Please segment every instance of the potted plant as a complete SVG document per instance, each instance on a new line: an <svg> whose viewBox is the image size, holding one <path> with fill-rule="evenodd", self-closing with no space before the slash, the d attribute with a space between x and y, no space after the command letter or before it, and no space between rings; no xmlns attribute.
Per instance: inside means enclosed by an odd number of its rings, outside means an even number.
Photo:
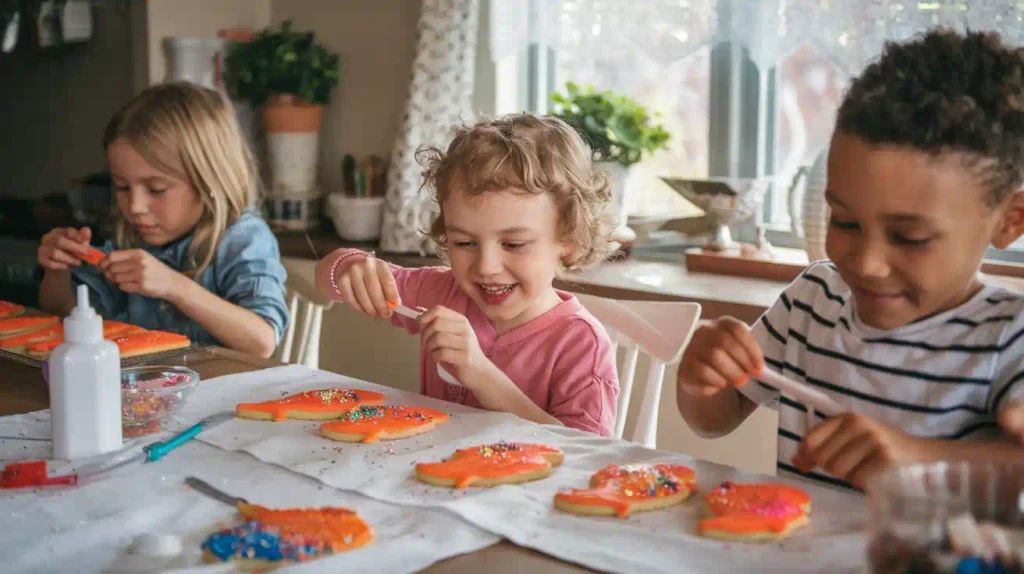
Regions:
<svg viewBox="0 0 1024 574"><path fill-rule="evenodd" d="M626 184L632 166L642 160L645 155L659 149L667 149L667 143L671 136L662 126L655 123L656 115L652 115L641 105L631 98L608 91L597 91L591 87L581 87L571 81L566 84L566 94L554 93L551 97L554 115L567 122L583 135L592 148L592 159L608 172L612 187L613 200L610 208L616 220L614 238L628 241L635 237L626 225Z"/></svg>
<svg viewBox="0 0 1024 574"><path fill-rule="evenodd" d="M278 201L278 209L271 209L268 215L272 222L288 228L305 228L317 222L319 214L314 212L320 196L316 183L318 136L321 124L323 106L340 79L338 54L315 42L313 32L293 32L291 21L284 21L279 31L264 30L251 40L232 44L225 59L224 82L231 96L260 108L263 128L267 135L267 150L272 180L268 196Z"/></svg>

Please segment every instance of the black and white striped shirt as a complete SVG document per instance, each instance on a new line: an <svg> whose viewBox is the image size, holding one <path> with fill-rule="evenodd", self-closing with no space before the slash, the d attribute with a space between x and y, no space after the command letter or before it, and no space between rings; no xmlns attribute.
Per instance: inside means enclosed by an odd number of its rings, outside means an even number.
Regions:
<svg viewBox="0 0 1024 574"><path fill-rule="evenodd" d="M871 328L857 318L851 292L831 262L814 263L787 289L751 330L763 350L767 367L822 390L846 408L917 436L947 439L980 439L997 435L996 413L1012 399L1024 398L1024 296L998 287L986 286L961 306L907 326L887 331ZM796 472L790 463L810 423L805 406L759 383L742 386L741 391L760 405L779 400L778 470ZM817 470L809 476L825 482L844 484ZM812 420L816 424L824 418L816 413Z"/></svg>

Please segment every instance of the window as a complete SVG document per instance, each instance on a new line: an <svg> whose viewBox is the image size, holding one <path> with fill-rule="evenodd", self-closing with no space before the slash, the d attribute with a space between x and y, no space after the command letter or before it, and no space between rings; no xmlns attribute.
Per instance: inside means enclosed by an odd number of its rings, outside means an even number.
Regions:
<svg viewBox="0 0 1024 574"><path fill-rule="evenodd" d="M641 163L629 189L629 211L632 215L671 218L692 216L700 212L658 179L659 175L706 177L711 175L772 176L777 180L757 218L775 244L799 247L799 240L791 233L787 192L797 169L813 162L830 138L835 113L849 79L879 52L885 39L902 39L933 25L997 29L1012 42L1024 39L1024 4L1011 2L880 0L841 2L817 0L483 0L495 28L507 23L509 11L521 10L517 22L526 23L528 48L518 54L519 65L505 63L505 72L517 75L515 108L544 112L547 93L564 88L566 80L627 94L654 111L673 136L671 146ZM994 258L1024 261L1023 240L1008 251L989 253ZM752 239L754 222L737 231L740 238ZM760 150L757 141L760 132L765 139ZM763 98L757 92L767 86Z"/></svg>

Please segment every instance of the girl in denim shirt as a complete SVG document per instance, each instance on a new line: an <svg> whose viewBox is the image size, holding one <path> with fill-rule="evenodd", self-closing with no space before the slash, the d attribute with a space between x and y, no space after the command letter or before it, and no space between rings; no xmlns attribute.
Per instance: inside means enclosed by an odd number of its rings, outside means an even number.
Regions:
<svg viewBox="0 0 1024 574"><path fill-rule="evenodd" d="M82 262L91 238L91 229L59 228L43 237L37 258L45 270L40 292L40 307L65 316L74 306L73 288L81 283L90 287L90 301L106 319L124 321L146 328L178 332L197 342L213 343L266 357L272 353L287 324L288 313L284 298L285 271L280 261L277 241L264 221L250 209L256 204L258 183L251 154L241 134L233 108L219 92L186 83L169 83L148 88L128 103L108 124L103 141L116 189L115 238L100 249L106 254L96 267Z"/></svg>

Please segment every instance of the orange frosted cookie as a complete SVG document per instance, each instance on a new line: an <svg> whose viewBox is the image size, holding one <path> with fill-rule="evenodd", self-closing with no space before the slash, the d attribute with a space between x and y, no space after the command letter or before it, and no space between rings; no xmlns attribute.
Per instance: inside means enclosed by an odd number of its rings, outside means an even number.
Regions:
<svg viewBox="0 0 1024 574"><path fill-rule="evenodd" d="M13 352L23 352L28 345L63 337L63 323L56 323L45 327L18 334L8 336L0 337L0 348Z"/></svg>
<svg viewBox="0 0 1024 574"><path fill-rule="evenodd" d="M572 490L555 493L554 506L563 511L584 515L628 517L631 513L666 508L680 503L697 490L694 471L686 466L675 464L644 464L620 466L613 464L592 475L589 488Z"/></svg>
<svg viewBox="0 0 1024 574"><path fill-rule="evenodd" d="M204 561L208 563L229 562L245 570L257 570L270 569L297 562L303 562L368 545L374 541L373 529L354 512L345 508L271 509L246 503L239 503L238 508L241 519L236 525L211 534L202 545Z"/></svg>
<svg viewBox="0 0 1024 574"><path fill-rule="evenodd" d="M23 306L13 303L5 301L0 301L0 319L4 319L20 315L24 310Z"/></svg>
<svg viewBox="0 0 1024 574"><path fill-rule="evenodd" d="M59 319L54 316L32 316L30 317L16 317L4 319L0 319L0 337L6 337L24 333L44 328L58 323Z"/></svg>
<svg viewBox="0 0 1024 574"><path fill-rule="evenodd" d="M312 420L337 420L350 411L362 405L381 405L384 400L384 395L370 391L333 388L309 391L262 403L244 403L236 406L236 416L249 419L282 421L289 419Z"/></svg>
<svg viewBox="0 0 1024 574"><path fill-rule="evenodd" d="M142 333L121 336L111 339L118 347L122 358L130 357L161 352L188 347L191 343L188 337L175 333L160 331L146 331Z"/></svg>
<svg viewBox="0 0 1024 574"><path fill-rule="evenodd" d="M765 483L739 484L726 482L705 495L705 503L712 516L701 521L700 534L707 537L737 541L756 541L775 540L787 537L792 531L809 523L809 516L811 509L811 497L801 489L785 485Z"/></svg>
<svg viewBox="0 0 1024 574"><path fill-rule="evenodd" d="M435 485L459 488L475 487L491 487L503 484L513 484L527 482L544 478L550 475L554 468L562 463L564 457L560 449L536 444L502 442L457 450L447 461L436 463L421 463L416 465L416 476L420 481Z"/></svg>
<svg viewBox="0 0 1024 574"><path fill-rule="evenodd" d="M100 262L103 258L105 254L97 249L89 247L85 255L81 257L83 261L95 266L98 266Z"/></svg>
<svg viewBox="0 0 1024 574"><path fill-rule="evenodd" d="M133 334L146 333L146 329L137 326L115 321L103 321L103 338L110 340L127 336ZM46 358L52 350L64 342L63 334L59 337L28 345L26 349L27 354L32 357L42 359Z"/></svg>
<svg viewBox="0 0 1024 574"><path fill-rule="evenodd" d="M373 406L363 405L347 412L339 420L321 425L320 434L329 439L348 442L361 442L365 443L410 437L431 431L439 424L449 419L449 415L432 409L417 407L395 406Z"/></svg>

